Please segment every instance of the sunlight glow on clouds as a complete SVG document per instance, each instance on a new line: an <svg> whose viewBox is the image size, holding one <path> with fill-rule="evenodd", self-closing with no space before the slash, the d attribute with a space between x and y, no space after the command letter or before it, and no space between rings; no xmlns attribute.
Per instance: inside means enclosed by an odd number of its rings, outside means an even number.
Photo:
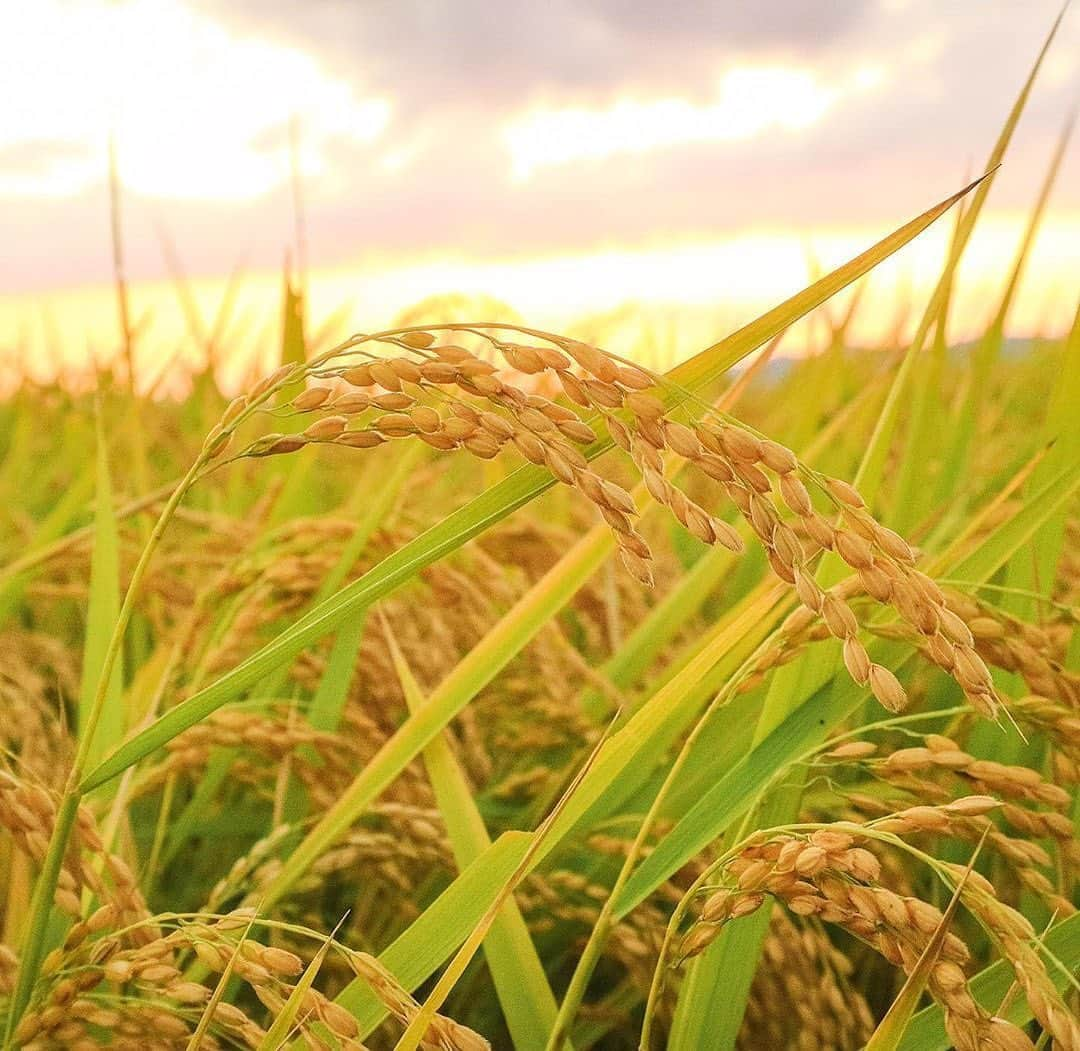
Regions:
<svg viewBox="0 0 1080 1051"><path fill-rule="evenodd" d="M252 37L238 38L223 25L173 0L110 3L99 0L34 0L10 15L0 46L0 95L6 100L0 120L0 194L11 196L71 196L104 176L105 145L111 132L116 135L122 180L132 190L153 197L216 200L243 200L264 193L289 177L287 126L292 114L303 113L304 169L315 174L324 168L327 144L371 141L381 135L392 115L388 99L358 97L352 86L328 76L311 54Z"/></svg>
<svg viewBox="0 0 1080 1051"><path fill-rule="evenodd" d="M9 249L0 261L0 351L36 349L43 294L83 357L87 339L105 353L116 341L105 192L108 138L117 139L128 278L156 315L175 299L156 232L167 230L185 273L217 290L205 309L215 311L222 281L241 263L259 289L249 310L268 346L277 338L281 260L296 235L289 180L288 128L295 115L300 129L304 233L314 320L356 298L356 326L366 328L427 294L456 288L493 293L549 328L630 302L749 315L778 301L804 281L801 240L810 236L828 257L828 229L883 233L951 190L987 155L1061 0L987 0L985 7L920 0L877 0L865 4L655 5L645 0L565 0L549 5L452 0L351 3L327 0L1 0L5 31L0 40L0 235ZM979 230L1009 214L1012 234L1032 205L1080 75L1080 19L1066 17L1041 73ZM1075 143L1066 158L1013 322L1021 330L1066 323L1075 309L1080 195ZM1007 238L972 244L971 309L954 313L956 325L978 322L1011 263ZM182 319L152 328L145 353L168 353L184 332ZM889 325L888 295L904 297L899 271L884 267L872 283ZM917 279L937 276L937 262L915 244L901 253ZM869 242L852 234L842 246L855 252Z"/></svg>
<svg viewBox="0 0 1080 1051"><path fill-rule="evenodd" d="M316 318L338 317L332 337L392 325L399 312L432 295L453 291L490 296L505 302L538 327L564 332L583 317L598 319L625 309L631 321L624 345L600 330L603 344L620 353L634 354L652 318L663 321L653 332L674 361L704 347L800 289L814 277L810 257L829 270L854 256L886 233L888 228L850 228L802 231L754 230L732 238L589 252L564 252L540 257L475 259L442 255L412 260L379 255L356 267L313 270L310 309ZM106 361L117 351L115 298L110 285L54 293L49 299L47 313L29 312L23 299L0 294L0 389L5 365L13 375L25 368L45 380L61 363L66 372L91 365L84 348L91 345ZM939 223L873 272L855 318L851 339L876 346L892 337L898 322L909 335L930 296L948 248L950 226ZM1061 332L1067 328L1076 308L1073 275L1080 272L1080 213L1072 213L1040 232L1010 324L1012 333ZM950 316L949 335L954 340L977 338L995 311L1028 217L1017 213L985 217L972 237ZM239 377L275 345L282 278L275 272L248 274L237 289L234 316L242 322L228 326L232 376ZM185 338L186 321L169 281L133 284L131 294L138 313L149 321L140 344L147 373L156 377L179 346L195 362L201 351ZM192 280L191 289L203 318L214 317L226 293L227 279ZM823 328L813 321L800 325L782 345L785 356L822 343ZM245 332L244 318L270 319L268 326Z"/></svg>
<svg viewBox="0 0 1080 1051"><path fill-rule="evenodd" d="M775 66L739 66L726 71L719 80L714 101L703 105L678 96L642 101L624 98L605 109L574 107L537 109L508 125L503 136L511 154L514 176L525 180L538 169L583 160L598 160L621 154L640 154L664 148L707 142L742 141L771 130L796 131L815 125L849 90L865 90L879 83L882 75L878 69L859 69L847 84L825 84L813 71Z"/></svg>

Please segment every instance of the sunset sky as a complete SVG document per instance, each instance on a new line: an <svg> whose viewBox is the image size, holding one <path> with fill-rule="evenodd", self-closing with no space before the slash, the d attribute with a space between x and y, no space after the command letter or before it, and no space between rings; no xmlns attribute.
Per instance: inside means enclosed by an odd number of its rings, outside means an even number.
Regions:
<svg viewBox="0 0 1080 1051"><path fill-rule="evenodd" d="M252 326L272 321L282 259L293 238L289 127L297 119L314 321L348 302L356 326L382 326L407 304L435 292L487 292L538 324L560 324L633 301L652 307L718 312L735 322L795 291L808 280L808 254L835 264L954 190L979 171L1058 9L1058 0L881 0L708 4L678 0L549 0L545 3L415 0L388 2L172 0L3 0L6 32L0 40L0 354L33 354L56 342L107 355L114 340L106 178L108 139L114 136L122 184L128 272L137 309L152 311L160 340L175 309L161 244L164 230L209 313L227 274L241 266ZM974 330L1000 286L1060 132L1080 92L1080 12L1067 13L971 250L959 330ZM1080 264L1080 148L1075 143L1066 158L1014 320L1018 332L1062 324L1075 308ZM874 280L880 304L897 302L897 288L917 306L940 256L944 226ZM892 324L882 305L867 316L867 334Z"/></svg>

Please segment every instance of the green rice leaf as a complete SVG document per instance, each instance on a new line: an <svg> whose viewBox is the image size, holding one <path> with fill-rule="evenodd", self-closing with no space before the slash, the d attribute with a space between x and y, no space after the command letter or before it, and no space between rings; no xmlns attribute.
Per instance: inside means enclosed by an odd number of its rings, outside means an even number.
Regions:
<svg viewBox="0 0 1080 1051"><path fill-rule="evenodd" d="M96 419L97 443L96 467L97 489L93 547L79 705L80 727L84 726L91 711L113 628L120 610L119 553L119 538L113 503L107 447L100 410ZM125 727L122 659L117 659L110 676L104 706L88 752L91 762L98 762L116 742L123 738Z"/></svg>
<svg viewBox="0 0 1080 1051"><path fill-rule="evenodd" d="M484 939L484 950L494 985L517 1051L543 1051L556 1018L557 1006L541 962L518 906L511 895L506 901ZM432 740L423 751L423 758L459 869L463 870L491 847L491 839L474 799L472 790L444 732ZM389 628L384 621L384 630L398 677L410 711L418 712L428 703Z"/></svg>

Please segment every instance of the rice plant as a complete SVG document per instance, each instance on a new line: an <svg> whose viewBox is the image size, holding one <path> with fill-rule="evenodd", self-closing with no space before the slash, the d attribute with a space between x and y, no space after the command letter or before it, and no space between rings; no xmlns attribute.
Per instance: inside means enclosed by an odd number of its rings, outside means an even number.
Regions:
<svg viewBox="0 0 1080 1051"><path fill-rule="evenodd" d="M1005 354L1007 316L1032 238L1003 277L1001 301L976 345L951 348L947 325L954 278L1040 66L1037 61L979 178L754 321L664 373L576 338L497 320L414 319L310 352L290 291L279 367L229 399L217 389L211 356L182 404L138 396L127 372L100 375L95 394L26 382L1 406L0 687L2 691L0 1012L8 1048L615 1049L1079 1049L1076 788L1080 775L1080 519L1080 323ZM828 303L951 212L956 222L939 284L901 350L852 347ZM779 338L813 311L835 326L826 352L770 369ZM1032 213L1033 234L1058 168L1059 150Z"/></svg>

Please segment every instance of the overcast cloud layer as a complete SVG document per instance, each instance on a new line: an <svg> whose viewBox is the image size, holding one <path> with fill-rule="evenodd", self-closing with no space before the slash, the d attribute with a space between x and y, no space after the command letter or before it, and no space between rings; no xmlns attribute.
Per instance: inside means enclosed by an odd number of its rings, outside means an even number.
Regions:
<svg viewBox="0 0 1080 1051"><path fill-rule="evenodd" d="M526 255L729 235L752 228L800 229L899 222L959 186L964 176L978 171L1058 9L1057 0L801 2L750 4L584 0L491 4L483 0L252 2L162 0L149 5L198 26L311 60L295 75L324 78L300 92L301 137L311 164L304 181L312 263L338 266L376 254ZM254 193L214 191L215 166L240 136L251 157L284 155L291 96L274 63L254 53L249 78L208 101L198 93L199 56L156 79L153 21L125 44L148 52L148 84L171 103L153 128L162 143L198 143L200 126L208 128L206 150L184 149L209 192L191 199L137 181L125 194L131 277L156 277L164 271L154 225L166 227L192 273L218 274L240 261L251 267L279 265L292 230L289 186L274 176ZM20 131L17 113L0 118L0 282L7 293L102 281L109 275L103 140L83 139L58 122L51 138ZM1027 209L1080 84L1080 13L1066 17L991 203L998 210ZM82 61L66 84L64 67L46 70L53 107L76 104L108 55ZM233 91L265 99L273 87L282 105L245 129L246 102L225 129L210 133ZM1058 213L1080 213L1080 171L1073 149L1053 202ZM22 38L18 13L0 58L33 52L41 41ZM34 191L60 172L72 172L67 190ZM32 108L35 85L23 79L14 105ZM23 32L41 34L42 23L27 19Z"/></svg>

